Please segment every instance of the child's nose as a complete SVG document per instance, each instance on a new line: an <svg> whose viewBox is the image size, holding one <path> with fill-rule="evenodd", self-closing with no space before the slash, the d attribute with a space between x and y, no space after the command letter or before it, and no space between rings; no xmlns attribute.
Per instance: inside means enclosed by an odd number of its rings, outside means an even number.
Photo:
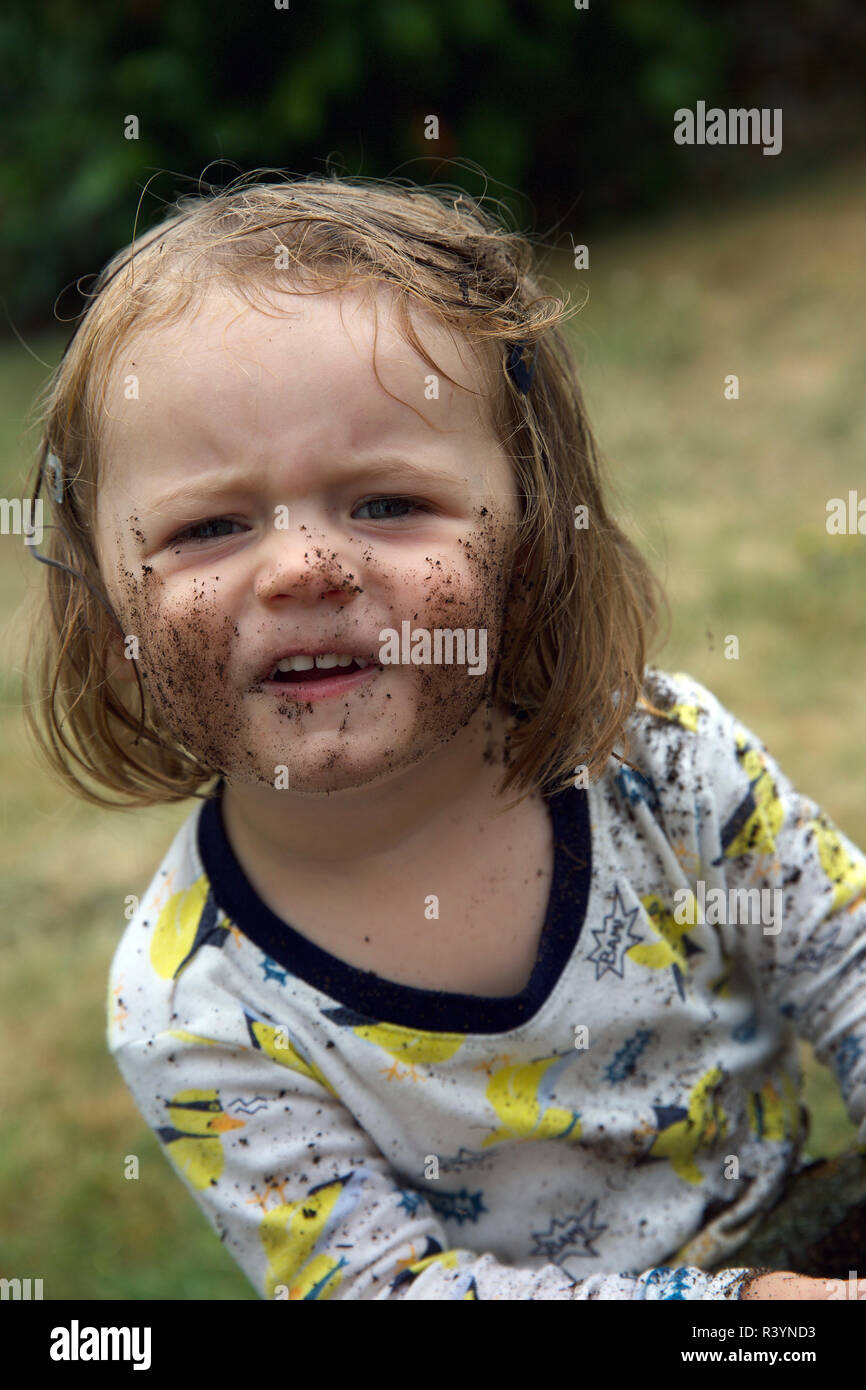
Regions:
<svg viewBox="0 0 866 1390"><path fill-rule="evenodd" d="M315 529L307 525L302 532L298 528L280 529L276 526L256 557L257 571L255 585L258 596L264 600L283 595L317 599L335 592L344 593L356 591L355 578L345 557L341 557L335 541L331 541L324 529Z"/></svg>

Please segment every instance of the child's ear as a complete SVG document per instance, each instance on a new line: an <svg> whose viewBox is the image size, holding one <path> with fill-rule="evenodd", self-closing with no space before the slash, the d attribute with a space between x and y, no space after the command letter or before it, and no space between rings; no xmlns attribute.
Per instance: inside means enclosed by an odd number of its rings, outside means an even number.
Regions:
<svg viewBox="0 0 866 1390"><path fill-rule="evenodd" d="M106 667L109 678L121 682L136 683L135 659L137 655L137 638L125 638L118 630L111 630L106 653Z"/></svg>

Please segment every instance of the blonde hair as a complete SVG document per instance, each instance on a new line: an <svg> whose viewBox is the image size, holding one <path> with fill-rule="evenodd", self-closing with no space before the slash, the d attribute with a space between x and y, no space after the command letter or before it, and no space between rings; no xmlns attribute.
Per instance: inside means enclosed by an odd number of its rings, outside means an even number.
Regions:
<svg viewBox="0 0 866 1390"><path fill-rule="evenodd" d="M254 172L215 194L180 197L165 221L110 259L96 280L91 301L36 406L42 438L35 466L34 503L54 453L62 462L63 496L59 504L50 493L44 583L37 592L24 680L26 725L41 755L72 790L89 801L122 809L212 795L215 772L178 745L149 699L136 668L139 709L133 710L134 691L117 692L105 667L111 634L120 630L100 573L93 541L105 386L117 352L133 332L177 322L216 279L254 304L273 283L279 253L288 265L286 289L381 282L396 290L400 333L439 372L417 337L407 308L413 299L471 342L489 373L491 418L512 463L523 509L513 548L526 556L520 577L529 596L519 636L506 628L493 693L519 714L500 791L564 790L582 764L590 781L600 776L636 703L658 713L645 696L647 644L656 633L664 592L641 554L608 514L598 451L585 412L574 356L561 328L572 312L560 298L541 293L533 245L460 190L336 176L258 183ZM506 351L519 341L538 353L531 388L523 395L505 365ZM575 530L578 506L587 507L587 528ZM111 800L88 785L81 773L116 795Z"/></svg>

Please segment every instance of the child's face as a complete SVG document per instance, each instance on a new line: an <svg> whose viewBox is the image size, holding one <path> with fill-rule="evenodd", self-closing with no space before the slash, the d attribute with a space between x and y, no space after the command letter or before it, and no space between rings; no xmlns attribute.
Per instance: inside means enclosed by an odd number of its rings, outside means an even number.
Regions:
<svg viewBox="0 0 866 1390"><path fill-rule="evenodd" d="M485 716L484 702L495 672L510 578L505 562L520 511L510 463L483 414L483 401L439 378L439 399L428 399L430 369L390 324L391 298L380 290L376 364L385 392L373 373L373 317L357 292L280 296L278 318L215 292L197 316L128 343L118 356L108 391L96 525L99 562L127 640L137 636L139 669L150 695L178 741L230 782L274 786L280 766L287 768L289 789L316 793L371 784L423 760ZM472 675L469 664L372 665L351 688L313 703L268 680L270 664L286 651L334 651L379 659L382 629L418 628L486 631L487 673ZM481 389L481 376L468 350L427 315L414 319L432 358L467 388ZM117 673L133 679L131 663L119 661ZM371 504L381 498L412 499L407 503Z"/></svg>

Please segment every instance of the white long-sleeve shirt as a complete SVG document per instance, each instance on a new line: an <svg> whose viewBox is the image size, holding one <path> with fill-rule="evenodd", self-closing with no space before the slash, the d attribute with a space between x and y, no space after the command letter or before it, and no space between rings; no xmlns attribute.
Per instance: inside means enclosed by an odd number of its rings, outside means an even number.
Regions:
<svg viewBox="0 0 866 1390"><path fill-rule="evenodd" d="M351 966L310 942L266 907L246 880L222 828L219 797L198 804L180 830L119 943L110 971L108 1043L137 1104L219 1236L263 1297L377 1299L738 1299L747 1270L735 1264L714 1277L700 1268L729 1262L785 1184L805 1138L796 1035L810 1039L820 1061L834 1068L850 1115L866 1143L866 858L807 797L798 793L757 738L696 681L651 670L648 692L667 717L636 710L629 719L633 771L612 757L598 782L547 797L555 839L554 879L535 969L519 996L495 998L416 989Z"/></svg>

